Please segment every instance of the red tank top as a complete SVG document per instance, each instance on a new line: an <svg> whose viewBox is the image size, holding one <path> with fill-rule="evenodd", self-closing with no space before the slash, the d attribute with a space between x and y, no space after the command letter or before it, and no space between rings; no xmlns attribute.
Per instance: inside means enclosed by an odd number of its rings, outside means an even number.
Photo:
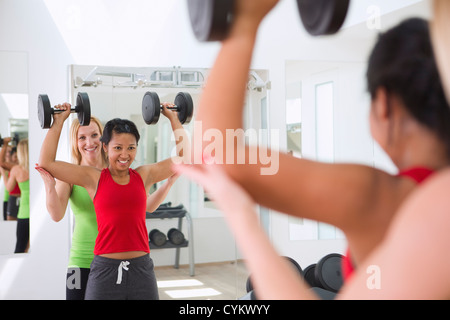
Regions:
<svg viewBox="0 0 450 320"><path fill-rule="evenodd" d="M10 192L9 193L10 195L14 195L19 196L21 195L21 191L18 183L16 183L16 185L14 189ZM8 173L8 178L10 174L11 173Z"/></svg>
<svg viewBox="0 0 450 320"><path fill-rule="evenodd" d="M132 251L139 251L150 252L149 245L148 235L145 221L146 217L146 202L147 198L144 184L139 174L133 169L129 168L130 182L126 185L122 185L115 183L108 168L102 170L96 194L93 202L97 216L98 232L94 250L94 255Z"/></svg>
<svg viewBox="0 0 450 320"><path fill-rule="evenodd" d="M427 178L432 175L435 171L427 168L417 167L399 172L398 176L411 178L419 184L423 182ZM353 262L351 260L351 256L348 248L347 251L342 262L342 273L344 281L348 280L351 275L355 270Z"/></svg>

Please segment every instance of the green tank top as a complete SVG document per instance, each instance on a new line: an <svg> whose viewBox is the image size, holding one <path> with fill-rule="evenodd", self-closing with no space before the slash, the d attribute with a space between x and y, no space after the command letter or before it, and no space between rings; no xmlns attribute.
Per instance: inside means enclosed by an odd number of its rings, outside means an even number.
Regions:
<svg viewBox="0 0 450 320"><path fill-rule="evenodd" d="M89 268L94 256L93 250L94 252L95 241L98 233L96 217L94 206L91 198L85 188L75 185L74 184L69 201L75 220L75 227L73 233L72 242L69 259L69 268L77 267L80 268Z"/></svg>
<svg viewBox="0 0 450 320"><path fill-rule="evenodd" d="M29 219L30 215L30 211L29 200L30 202L29 193L29 180L26 181L18 183L21 192L20 199L20 204L19 206L17 218L20 219Z"/></svg>
<svg viewBox="0 0 450 320"><path fill-rule="evenodd" d="M2 201L7 202L9 198L9 193L7 189L5 187L4 194L4 200Z"/></svg>

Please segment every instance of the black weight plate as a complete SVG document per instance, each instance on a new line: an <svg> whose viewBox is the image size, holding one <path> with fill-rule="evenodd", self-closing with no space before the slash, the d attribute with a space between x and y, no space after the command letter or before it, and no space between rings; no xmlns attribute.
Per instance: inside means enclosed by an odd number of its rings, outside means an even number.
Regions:
<svg viewBox="0 0 450 320"><path fill-rule="evenodd" d="M190 94L186 92L179 92L175 98L174 104L178 107L178 117L179 119L182 124L188 123L191 121L193 114L193 102L192 98Z"/></svg>
<svg viewBox="0 0 450 320"><path fill-rule="evenodd" d="M142 115L144 120L148 125L155 124L159 121L161 106L158 94L154 92L146 92L143 99L142 106Z"/></svg>
<svg viewBox="0 0 450 320"><path fill-rule="evenodd" d="M76 107L75 107L80 125L84 126L88 126L90 124L91 116L91 111L90 102L88 94L83 92L79 92L77 96Z"/></svg>
<svg viewBox="0 0 450 320"><path fill-rule="evenodd" d="M299 273L301 275L303 275L303 271L299 264L292 258L285 256L286 259L289 260L294 267Z"/></svg>
<svg viewBox="0 0 450 320"><path fill-rule="evenodd" d="M167 240L166 236L162 232L157 229L153 229L150 233L149 236L150 240L153 244L157 246L161 246L165 244Z"/></svg>
<svg viewBox="0 0 450 320"><path fill-rule="evenodd" d="M283 258L287 259L292 265L297 272L302 276L303 275L303 271L299 264L293 259L289 257L285 256L283 256ZM251 280L251 279L250 275L247 279L246 283L246 287L247 293L248 293L253 290L253 286Z"/></svg>
<svg viewBox="0 0 450 320"><path fill-rule="evenodd" d="M187 2L190 20L193 32L196 38L200 41L220 41L225 39L228 34L230 28L234 3L234 0L188 0Z"/></svg>
<svg viewBox="0 0 450 320"><path fill-rule="evenodd" d="M316 264L312 264L305 268L305 269L303 272L303 276L307 284L311 287L315 287L317 286L315 278L315 272Z"/></svg>
<svg viewBox="0 0 450 320"><path fill-rule="evenodd" d="M179 245L185 242L184 234L182 232L175 228L173 228L168 231L168 235L167 233L170 242L176 245Z"/></svg>
<svg viewBox="0 0 450 320"><path fill-rule="evenodd" d="M341 268L342 264L343 256L339 254L329 254L321 259L317 264L315 271L316 281L319 281L322 286L322 288L333 292L338 292L341 287L343 283L342 270Z"/></svg>
<svg viewBox="0 0 450 320"><path fill-rule="evenodd" d="M50 128L51 124L52 116L52 110L48 96L44 94L40 94L38 97L38 118L42 129L46 129Z"/></svg>
<svg viewBox="0 0 450 320"><path fill-rule="evenodd" d="M301 20L308 33L314 36L325 35L330 35L339 31L345 20L348 11L350 0L297 0L298 9L300 14Z"/></svg>

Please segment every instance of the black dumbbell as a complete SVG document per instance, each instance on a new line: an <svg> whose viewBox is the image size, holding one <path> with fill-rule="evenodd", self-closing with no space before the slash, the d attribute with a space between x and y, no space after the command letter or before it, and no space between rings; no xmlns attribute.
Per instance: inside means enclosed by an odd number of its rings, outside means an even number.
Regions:
<svg viewBox="0 0 450 320"><path fill-rule="evenodd" d="M149 236L150 242L157 246L163 246L167 241L166 235L157 229L154 229L150 231Z"/></svg>
<svg viewBox="0 0 450 320"><path fill-rule="evenodd" d="M303 276L307 284L311 287L316 287L320 286L321 288L321 284L316 282L315 273L316 264L315 263L310 265L304 269Z"/></svg>
<svg viewBox="0 0 450 320"><path fill-rule="evenodd" d="M318 287L320 287L324 289L335 293L339 291L343 284L342 267L343 256L337 253L333 253L327 255L320 259L316 266L314 271L315 275L315 281Z"/></svg>
<svg viewBox="0 0 450 320"><path fill-rule="evenodd" d="M155 124L159 121L160 114L162 107L158 94L155 92L146 92L143 98L142 105L142 113L144 120L148 125ZM186 92L179 92L175 98L174 107L166 107L170 110L174 110L178 112L178 118L182 124L188 123L191 121L193 114L193 102L192 98L190 94Z"/></svg>
<svg viewBox="0 0 450 320"><path fill-rule="evenodd" d="M294 268L299 274L301 276L303 275L303 271L301 267L293 258L285 256L284 258L285 258L291 263ZM251 278L250 275L247 279L246 283L246 287L247 293L253 291L253 286L251 280Z"/></svg>
<svg viewBox="0 0 450 320"><path fill-rule="evenodd" d="M179 230L175 228L173 228L169 230L167 235L170 242L175 245L180 245L184 243L185 242L185 238L183 233Z"/></svg>
<svg viewBox="0 0 450 320"><path fill-rule="evenodd" d="M40 94L38 97L38 117L40 122L41 128L46 129L51 127L52 118L53 114L62 112L61 110L55 109L51 107L50 100L46 94ZM77 113L78 118L80 125L84 126L88 126L90 123L91 115L91 111L89 97L87 93L79 92L77 96L76 102L76 106L73 108L71 108L71 113Z"/></svg>
<svg viewBox="0 0 450 320"><path fill-rule="evenodd" d="M233 17L235 2L234 0L187 0L190 20L193 31L196 37L200 41L220 41L225 39L229 33L230 27L233 22ZM301 20L306 30L313 36L334 34L341 28L348 11L350 0L297 0L297 4Z"/></svg>
<svg viewBox="0 0 450 320"><path fill-rule="evenodd" d="M16 146L18 145L20 138L19 140L19 136L18 133L15 133L11 141L13 142L13 146L17 147ZM0 133L0 147L4 146L3 145L3 139Z"/></svg>

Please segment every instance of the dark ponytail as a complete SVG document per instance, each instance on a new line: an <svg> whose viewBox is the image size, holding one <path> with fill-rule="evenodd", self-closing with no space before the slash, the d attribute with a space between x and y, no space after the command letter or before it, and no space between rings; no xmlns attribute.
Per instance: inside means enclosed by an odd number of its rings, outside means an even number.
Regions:
<svg viewBox="0 0 450 320"><path fill-rule="evenodd" d="M426 20L419 18L413 18L404 21L395 27L380 35L369 59L369 64L367 73L368 90L374 100L378 88L384 87L389 94L395 94L418 122L435 132L447 145L448 152L450 156L450 110L444 92L434 55L430 35L429 24Z"/></svg>

